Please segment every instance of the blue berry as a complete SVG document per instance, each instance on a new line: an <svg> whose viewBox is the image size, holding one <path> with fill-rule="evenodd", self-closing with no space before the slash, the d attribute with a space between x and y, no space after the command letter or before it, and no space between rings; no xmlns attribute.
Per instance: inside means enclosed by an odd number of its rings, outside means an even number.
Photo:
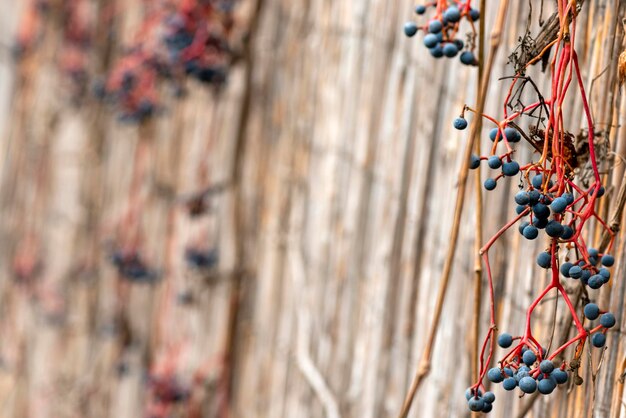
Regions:
<svg viewBox="0 0 626 418"><path fill-rule="evenodd" d="M533 225L537 227L539 229L543 229L547 227L548 221L547 219L542 219L535 217L533 221Z"/></svg>
<svg viewBox="0 0 626 418"><path fill-rule="evenodd" d="M463 117L459 117L454 120L453 125L455 129L459 130L463 130L467 128L468 124L467 120ZM456 49L455 45L447 43L446 48L448 45L452 45L452 47ZM444 46L444 50L445 52L445 48Z"/></svg>
<svg viewBox="0 0 626 418"><path fill-rule="evenodd" d="M556 213L561 213L565 210L567 206L567 202L565 198L561 197L558 197L554 199L550 205L551 210Z"/></svg>
<svg viewBox="0 0 626 418"><path fill-rule="evenodd" d="M504 377L501 369L497 367L495 367L490 369L487 373L487 377L491 382L498 383L502 382L504 379Z"/></svg>
<svg viewBox="0 0 626 418"><path fill-rule="evenodd" d="M512 377L507 377L509 378L504 379L503 384L503 388L508 391L514 390L516 388L517 384L517 383L516 379Z"/></svg>
<svg viewBox="0 0 626 418"><path fill-rule="evenodd" d="M606 254L602 256L601 260L601 264L605 266L610 267L614 265L615 260L613 256L608 254Z"/></svg>
<svg viewBox="0 0 626 418"><path fill-rule="evenodd" d="M488 158L488 166L493 169L497 169L497 168L501 167L502 163L501 159L498 156L494 155Z"/></svg>
<svg viewBox="0 0 626 418"><path fill-rule="evenodd" d="M530 198L528 192L524 191L519 191L515 196L515 202L519 205L526 205L530 202Z"/></svg>
<svg viewBox="0 0 626 418"><path fill-rule="evenodd" d="M522 214L527 208L526 206L522 205L517 205L515 210L518 215Z"/></svg>
<svg viewBox="0 0 626 418"><path fill-rule="evenodd" d="M535 392L537 388L537 384L536 380L529 376L526 376L521 379L519 383L519 386L522 391L529 394Z"/></svg>
<svg viewBox="0 0 626 418"><path fill-rule="evenodd" d="M563 231L560 237L560 238L564 240L568 240L572 238L574 234L574 230L569 226L568 225L564 225L563 227Z"/></svg>
<svg viewBox="0 0 626 418"><path fill-rule="evenodd" d="M429 23L429 32L433 33L437 33L442 31L443 25L441 21L437 20L434 20Z"/></svg>
<svg viewBox="0 0 626 418"><path fill-rule="evenodd" d="M495 189L497 184L495 179L489 178L485 180L484 185L485 189L490 191Z"/></svg>
<svg viewBox="0 0 626 418"><path fill-rule="evenodd" d="M468 65L475 65L477 60L476 59L474 54L470 51L463 51L460 56L460 60L463 64Z"/></svg>
<svg viewBox="0 0 626 418"><path fill-rule="evenodd" d="M601 185L598 191L597 196L598 198L603 196L605 193L605 188L602 186ZM592 196L595 191L595 187L592 187L589 192Z"/></svg>
<svg viewBox="0 0 626 418"><path fill-rule="evenodd" d="M425 13L426 11L426 7L423 5L418 5L417 7L416 5L415 12L416 14L421 15Z"/></svg>
<svg viewBox="0 0 626 418"><path fill-rule="evenodd" d="M615 316L611 313L604 313L600 318L600 323L602 326L606 328L610 328L614 326L616 322Z"/></svg>
<svg viewBox="0 0 626 418"><path fill-rule="evenodd" d="M494 142L499 133L499 128L494 128L490 130L489 137L492 142Z"/></svg>
<svg viewBox="0 0 626 418"><path fill-rule="evenodd" d="M574 203L574 199L575 200L572 194L570 193L565 193L560 197L562 197L567 200L566 201L568 206Z"/></svg>
<svg viewBox="0 0 626 418"><path fill-rule="evenodd" d="M582 268L578 266L574 266L569 269L568 273L570 278L579 279L582 275Z"/></svg>
<svg viewBox="0 0 626 418"><path fill-rule="evenodd" d="M476 393L473 393L471 388L468 388L465 393L466 400L468 400L468 401L472 398L476 396L481 397L482 395L482 391L479 389L476 390Z"/></svg>
<svg viewBox="0 0 626 418"><path fill-rule="evenodd" d="M428 48L433 48L437 45L439 41L437 35L430 33L425 35L423 41L424 45Z"/></svg>
<svg viewBox="0 0 626 418"><path fill-rule="evenodd" d="M470 162L469 167L471 169L476 169L480 166L481 158L476 155L472 154L470 158Z"/></svg>
<svg viewBox="0 0 626 418"><path fill-rule="evenodd" d="M601 287L604 283L604 278L600 275L593 275L588 279L587 284L590 288L596 290L601 288Z"/></svg>
<svg viewBox="0 0 626 418"><path fill-rule="evenodd" d="M550 220L546 226L546 232L549 236L554 238L559 237L561 236L564 230L563 226L558 222L555 220Z"/></svg>
<svg viewBox="0 0 626 418"><path fill-rule="evenodd" d="M551 374L551 375L555 380L557 384L562 384L566 383L568 379L568 375L567 372L561 369L555 369Z"/></svg>
<svg viewBox="0 0 626 418"><path fill-rule="evenodd" d="M497 342L499 346L503 348L507 348L511 346L512 344L513 339L511 335L507 333L504 333L499 335L498 340Z"/></svg>
<svg viewBox="0 0 626 418"><path fill-rule="evenodd" d="M549 394L553 392L557 385L556 381L551 378L545 378L538 382L537 388L540 393L545 395Z"/></svg>
<svg viewBox="0 0 626 418"><path fill-rule="evenodd" d="M503 370L506 376L511 377L515 376L514 375L514 373L512 369L508 367L504 367Z"/></svg>
<svg viewBox="0 0 626 418"><path fill-rule="evenodd" d="M548 360L542 360L539 366L541 372L544 373L551 373L554 369L554 365L552 361Z"/></svg>
<svg viewBox="0 0 626 418"><path fill-rule="evenodd" d="M526 350L522 356L522 360L526 365L530 366L534 364L537 359L537 358L533 351L531 350Z"/></svg>
<svg viewBox="0 0 626 418"><path fill-rule="evenodd" d="M483 399L478 397L474 397L468 401L468 405L470 410L476 412L482 411L484 407L484 401Z"/></svg>
<svg viewBox="0 0 626 418"><path fill-rule="evenodd" d="M565 277L570 277L569 275L569 271L573 266L573 264L569 262L565 262L560 266L560 270L561 274Z"/></svg>
<svg viewBox="0 0 626 418"><path fill-rule="evenodd" d="M494 402L495 400L495 395L493 392L489 391L484 394L483 399L485 402L490 404Z"/></svg>
<svg viewBox="0 0 626 418"><path fill-rule="evenodd" d="M459 21L461 17L461 15L459 9L455 7L449 7L444 13L444 17L450 22L455 23Z"/></svg>
<svg viewBox="0 0 626 418"><path fill-rule="evenodd" d="M429 49L430 54L435 58L439 58L443 57L443 50L441 46L442 45L437 45L434 47Z"/></svg>
<svg viewBox="0 0 626 418"><path fill-rule="evenodd" d="M508 127L504 129L504 134L509 142L513 143L517 143L521 140L521 136L517 130L513 128L509 127Z"/></svg>
<svg viewBox="0 0 626 418"><path fill-rule="evenodd" d="M528 192L528 193L530 201L529 202L530 205L533 205L538 203L541 197L541 194L536 190L532 190Z"/></svg>
<svg viewBox="0 0 626 418"><path fill-rule="evenodd" d="M472 8L471 7L469 14L470 18L472 21L476 21L480 18L480 14L479 10Z"/></svg>
<svg viewBox="0 0 626 418"><path fill-rule="evenodd" d="M550 213L549 207L542 203L536 203L532 208L533 212L537 217L542 219L546 219L549 217Z"/></svg>
<svg viewBox="0 0 626 418"><path fill-rule="evenodd" d="M603 267L599 269L599 273L598 274L602 276L604 278L608 280L609 278L610 280L611 275L609 270Z"/></svg>
<svg viewBox="0 0 626 418"><path fill-rule="evenodd" d="M606 342L606 337L603 333L597 333L592 336L591 341L592 345L599 348L604 346Z"/></svg>
<svg viewBox="0 0 626 418"><path fill-rule="evenodd" d="M522 221L518 227L518 229L519 233L523 235L523 231L525 227L530 225L530 223L526 221L523 222Z"/></svg>
<svg viewBox="0 0 626 418"><path fill-rule="evenodd" d="M445 56L450 58L455 57L458 53L459 50L457 46L453 43L446 43L443 47L443 52ZM467 122L465 122L465 126L467 126ZM466 129L464 128L456 128L459 129Z"/></svg>
<svg viewBox="0 0 626 418"><path fill-rule="evenodd" d="M598 306L594 303L589 303L584 306L583 312L585 317L590 320L594 320L597 319L600 314L600 311Z"/></svg>
<svg viewBox="0 0 626 418"><path fill-rule="evenodd" d="M457 47L457 48L459 51L462 50L465 44L464 43L461 39L454 39L453 42Z"/></svg>
<svg viewBox="0 0 626 418"><path fill-rule="evenodd" d="M503 174L506 176L514 176L519 173L520 168L518 162L514 161L510 161L512 162L507 162L503 164L502 169Z"/></svg>
<svg viewBox="0 0 626 418"><path fill-rule="evenodd" d="M492 411L493 407L494 406L490 403L486 402L485 403L481 412L486 413L488 413Z"/></svg>
<svg viewBox="0 0 626 418"><path fill-rule="evenodd" d="M404 32L407 37L412 37L416 34L418 30L418 26L413 22L406 22L404 26Z"/></svg>
<svg viewBox="0 0 626 418"><path fill-rule="evenodd" d="M518 370L518 371L515 375L515 379L517 380L518 384L521 379L530 375L528 371L523 370L523 371Z"/></svg>
<svg viewBox="0 0 626 418"><path fill-rule="evenodd" d="M538 230L535 226L531 225L529 225L524 228L523 233L524 237L530 240L533 240L537 238L538 234Z"/></svg>
<svg viewBox="0 0 626 418"><path fill-rule="evenodd" d="M597 257L599 256L599 251L597 249L593 248L589 247L591 248L587 248L587 251L590 257L598 258Z"/></svg>
<svg viewBox="0 0 626 418"><path fill-rule="evenodd" d="M535 189L539 189L542 187L543 179L543 175L541 174L537 174L531 179L531 183L532 185Z"/></svg>
<svg viewBox="0 0 626 418"><path fill-rule="evenodd" d="M551 264L551 257L550 253L546 252L542 252L537 256L536 261L539 266L543 268L550 268Z"/></svg>
<svg viewBox="0 0 626 418"><path fill-rule="evenodd" d="M583 270L580 278L583 284L587 284L589 279L592 277L592 272L589 270Z"/></svg>

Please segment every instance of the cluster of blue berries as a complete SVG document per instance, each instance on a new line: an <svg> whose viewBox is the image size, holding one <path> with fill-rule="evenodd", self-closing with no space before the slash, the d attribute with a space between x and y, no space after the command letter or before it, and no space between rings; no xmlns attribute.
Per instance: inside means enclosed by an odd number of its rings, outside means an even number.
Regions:
<svg viewBox="0 0 626 418"><path fill-rule="evenodd" d="M503 157L496 155L492 155L488 157L480 157L473 154L470 159L469 169L477 169L480 165L482 159L486 160L489 168L496 170L501 168L501 176L510 177L517 175L520 171L520 166L518 162L511 159L509 156ZM521 136L517 130L507 127L503 131L508 141L514 143L521 141ZM495 189L497 185L497 178L487 178L483 184L486 190L491 191ZM455 120L453 124L456 129L465 129L467 122L464 118L460 117ZM500 128L494 128L489 135L493 142L500 137Z"/></svg>
<svg viewBox="0 0 626 418"><path fill-rule="evenodd" d="M495 396L493 392L488 391L483 394L480 389L476 389L468 388L465 394L469 409L475 412L482 412L486 413L491 412L493 407L492 405L495 400Z"/></svg>
<svg viewBox="0 0 626 418"><path fill-rule="evenodd" d="M421 27L426 33L423 40L424 45L428 48L432 56L436 58L446 57L453 58L460 54L460 61L466 65L477 65L477 60L474 54L471 50L467 50L463 51L465 44L461 39L455 37L460 21L464 18L472 22L478 20L480 16L480 12L476 9L469 7L469 4L463 1L451 1L448 8L444 12L430 20L427 25ZM420 27L415 22L407 22L404 26L404 32L407 37L413 37L419 31ZM429 6L435 7L436 3L429 5L418 5L415 10L416 14L421 15L425 14Z"/></svg>
<svg viewBox="0 0 626 418"><path fill-rule="evenodd" d="M575 231L572 226L562 223L564 211L575 203L574 196L568 192L563 193L559 196L555 196L550 193L543 193L546 180L548 191L554 186L552 180L545 179L542 173L535 175L531 180L531 186L529 190L519 191L514 198L517 205L516 211L519 215L525 212L529 213L531 217L531 221L523 221L519 226L519 231L526 239L533 240L537 238L540 230L544 230L549 237L568 241L573 238Z"/></svg>
<svg viewBox="0 0 626 418"><path fill-rule="evenodd" d="M518 387L525 393L533 393L537 391L542 394L547 395L551 393L556 389L557 385L563 384L568 381L568 373L564 369L564 364L560 367L556 367L552 360L546 359L547 351L543 348L538 353L524 346L520 350L518 355L514 356L511 361L501 367L494 367L488 370L487 377L492 383L502 383L504 390L511 391ZM499 336L498 341L498 345L504 348L512 346L513 338L510 334L504 333Z"/></svg>
<svg viewBox="0 0 626 418"><path fill-rule="evenodd" d="M615 260L613 256L609 254L604 254L600 257L598 250L594 248L587 248L588 262L581 260L575 263L569 262L564 262L559 269L561 274L567 278L580 279L582 283L592 289L597 290L610 281L611 274L608 268L614 265ZM602 265L598 268L598 261Z"/></svg>
<svg viewBox="0 0 626 418"><path fill-rule="evenodd" d="M603 329L601 331L594 333L591 337L591 344L595 347L599 348L604 346L606 342L606 330L613 327L616 323L615 316L611 313L607 312L602 314L599 308L595 303L587 303L583 310L584 316L591 321L593 321L599 318L599 322Z"/></svg>

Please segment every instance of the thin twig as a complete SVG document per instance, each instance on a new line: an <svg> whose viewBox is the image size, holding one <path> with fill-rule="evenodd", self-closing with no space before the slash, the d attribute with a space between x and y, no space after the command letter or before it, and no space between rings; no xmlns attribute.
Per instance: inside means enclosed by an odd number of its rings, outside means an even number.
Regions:
<svg viewBox="0 0 626 418"><path fill-rule="evenodd" d="M480 316L482 301L482 260L480 254L483 238L483 221L482 212L483 208L482 199L481 171L480 166L475 171L475 188L476 200L475 204L476 218L476 234L474 243L475 247L474 274L474 312L472 336L471 365L471 376L476 376L480 372L478 360L480 345ZM481 103L482 82L484 70L484 54L485 44L484 40L485 28L485 19L481 19L479 25L478 71L476 97L476 102ZM476 155L481 155L481 148L478 136L482 130L482 118L478 117L475 122L477 126L474 133L477 137L473 139ZM486 10L485 7L486 0L481 0L480 5L480 10ZM473 411L472 416L477 417L478 413Z"/></svg>

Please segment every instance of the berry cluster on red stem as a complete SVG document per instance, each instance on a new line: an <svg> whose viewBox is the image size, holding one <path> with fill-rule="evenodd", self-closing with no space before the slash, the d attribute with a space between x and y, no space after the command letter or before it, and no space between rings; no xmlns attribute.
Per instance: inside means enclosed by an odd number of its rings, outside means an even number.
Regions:
<svg viewBox="0 0 626 418"><path fill-rule="evenodd" d="M490 134L493 145L488 156L472 156L469 166L474 169L486 160L489 168L500 172L485 181L484 188L492 191L503 177L520 176L520 190L515 196L517 215L502 227L480 250L486 269L490 298L490 326L479 354L479 375L466 394L470 411L490 412L495 398L491 392L484 393L483 378L502 384L506 390L520 389L524 393L539 392L546 395L568 381L568 366L574 370L586 341L590 338L592 346L603 347L606 341L605 332L616 323L615 317L592 303L588 304L580 318L561 281L561 277L577 280L592 290L597 290L610 280L614 258L609 253L613 243L613 233L596 211L596 203L605 193L598 170L594 142L594 126L574 45L576 33L576 10L572 8L572 2L559 0L558 16L562 25L558 39L549 45L556 49L550 66L551 80L549 92L544 96L537 91L539 99L530 105L511 106L511 98L517 85L527 79L519 73L513 77L503 108L503 118L499 120L487 115L479 115L495 124ZM548 270L551 280L527 308L525 327L519 335L501 334L497 341L502 348L511 348L498 362L498 366L489 368L494 354L496 330L493 281L489 259L489 250L502 235L516 224L520 233L528 240L536 240L543 229L548 238L545 250L538 255L536 261L539 267ZM578 333L562 345L550 351L542 346L532 332L532 319L535 308L554 288L562 298L576 327ZM567 108L566 97L570 89L575 89L581 100L586 119L590 161L594 176L592 184L588 187L581 185L577 178L572 156L571 134L565 130L567 116L572 113ZM608 247L600 251L588 245L585 240L587 222L594 218L611 237ZM514 146L523 137L540 145L538 160L521 165L513 159L515 151ZM521 128L523 120L530 117L543 121L542 131L535 127L527 132ZM566 349L576 343L576 348L572 362L564 361L557 366L556 360ZM453 125L458 129L466 129L465 113L474 111L467 106ZM599 318L599 323L589 328L583 324L585 320L593 321Z"/></svg>

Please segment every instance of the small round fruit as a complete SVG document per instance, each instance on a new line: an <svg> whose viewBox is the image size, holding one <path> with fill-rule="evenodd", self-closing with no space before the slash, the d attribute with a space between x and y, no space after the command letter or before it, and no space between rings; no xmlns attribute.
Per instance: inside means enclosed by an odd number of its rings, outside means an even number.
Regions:
<svg viewBox="0 0 626 418"><path fill-rule="evenodd" d="M404 26L404 32L407 37L413 37L418 31L418 26L413 22L406 22Z"/></svg>
<svg viewBox="0 0 626 418"><path fill-rule="evenodd" d="M612 327L616 324L616 320L614 315L611 313L604 313L600 318L600 323L603 327L607 328L611 328Z"/></svg>
<svg viewBox="0 0 626 418"><path fill-rule="evenodd" d="M428 28L429 28L429 32L434 33L438 33L442 31L443 25L441 21L437 20L434 20L430 22Z"/></svg>
<svg viewBox="0 0 626 418"><path fill-rule="evenodd" d="M537 383L535 379L529 376L526 376L521 379L519 383L520 390L521 389L524 393L529 393L527 394L534 393L537 389Z"/></svg>
<svg viewBox="0 0 626 418"><path fill-rule="evenodd" d="M463 51L460 56L460 61L465 65L476 65L477 61L475 55L470 51Z"/></svg>
<svg viewBox="0 0 626 418"><path fill-rule="evenodd" d="M590 303L586 304L583 310L584 315L587 319L592 320L593 320L597 319L600 314L600 310L598 306L594 303Z"/></svg>
<svg viewBox="0 0 626 418"><path fill-rule="evenodd" d="M557 384L562 384L566 383L568 379L568 375L567 372L561 369L555 369L551 374L551 375L555 380Z"/></svg>
<svg viewBox="0 0 626 418"><path fill-rule="evenodd" d="M606 342L606 336L601 333L597 333L592 336L591 341L592 345L599 348L604 346Z"/></svg>
<svg viewBox="0 0 626 418"><path fill-rule="evenodd" d="M468 124L467 120L466 119L462 117L458 117L453 121L453 125L455 129L459 130L463 130L467 128ZM452 44L447 43L446 46L451 45L455 48L457 47Z"/></svg>
<svg viewBox="0 0 626 418"><path fill-rule="evenodd" d="M530 366L534 364L537 359L537 358L533 351L531 350L526 350L522 356L522 360L526 365Z"/></svg>
<svg viewBox="0 0 626 418"><path fill-rule="evenodd" d="M476 412L482 411L484 407L484 401L482 398L478 397L473 397L475 398L471 398L468 402L468 405L470 410Z"/></svg>
<svg viewBox="0 0 626 418"><path fill-rule="evenodd" d="M502 167L502 171L505 176L510 176L508 177L514 176L518 174L520 169L519 164L517 161L513 161L509 162L505 162Z"/></svg>
<svg viewBox="0 0 626 418"><path fill-rule="evenodd" d="M426 7L423 5L418 5L417 7L416 5L415 12L416 14L421 15L425 13L426 11Z"/></svg>
<svg viewBox="0 0 626 418"><path fill-rule="evenodd" d="M531 225L529 225L524 228L523 233L523 234L526 239L533 240L537 238L538 234L538 230L535 226Z"/></svg>
<svg viewBox="0 0 626 418"><path fill-rule="evenodd" d="M511 377L507 377L509 378L504 379L503 384L503 388L508 391L514 390L517 386L517 382L515 378Z"/></svg>
<svg viewBox="0 0 626 418"><path fill-rule="evenodd" d="M499 335L498 340L498 345L503 348L507 348L511 346L513 341L513 337L509 334L508 333L504 333Z"/></svg>
<svg viewBox="0 0 626 418"><path fill-rule="evenodd" d="M551 264L551 257L550 253L546 252L542 252L537 256L536 261L539 266L543 268L550 268Z"/></svg>
<svg viewBox="0 0 626 418"><path fill-rule="evenodd" d="M601 260L601 264L605 266L610 267L614 265L615 260L613 256L608 254L606 254L602 256Z"/></svg>
<svg viewBox="0 0 626 418"><path fill-rule="evenodd" d="M548 378L544 378L540 381L538 383L537 388L540 393L545 395L549 394L553 392L557 385L556 381L549 377Z"/></svg>
<svg viewBox="0 0 626 418"><path fill-rule="evenodd" d="M472 169L476 169L480 166L481 158L476 155L472 154L470 158L469 168Z"/></svg>
<svg viewBox="0 0 626 418"><path fill-rule="evenodd" d="M490 391L488 391L483 395L483 399L485 402L490 404L494 402L496 398L494 393Z"/></svg>
<svg viewBox="0 0 626 418"><path fill-rule="evenodd" d="M485 189L490 191L495 189L497 184L496 180L492 178L489 178L485 180L484 185Z"/></svg>
<svg viewBox="0 0 626 418"><path fill-rule="evenodd" d="M566 199L562 197L558 197L554 199L550 205L551 210L555 213L561 213L565 210L568 205Z"/></svg>
<svg viewBox="0 0 626 418"><path fill-rule="evenodd" d="M424 45L428 48L432 48L436 47L439 41L437 35L430 33L425 35L423 41Z"/></svg>
<svg viewBox="0 0 626 418"><path fill-rule="evenodd" d="M487 377L491 382L498 383L502 382L504 379L503 373L501 369L497 367L495 367L490 369L487 373Z"/></svg>
<svg viewBox="0 0 626 418"><path fill-rule="evenodd" d="M450 58L455 57L458 53L459 50L456 44L452 43L446 43L443 47L443 52L445 56ZM460 129L464 129L466 128L462 128Z"/></svg>
<svg viewBox="0 0 626 418"><path fill-rule="evenodd" d="M551 373L554 369L554 364L552 361L548 360L542 360L539 366L541 372L544 373Z"/></svg>
<svg viewBox="0 0 626 418"><path fill-rule="evenodd" d="M494 155L492 156L490 156L487 161L489 167L493 169L496 169L501 167L502 163L501 159L498 156Z"/></svg>

